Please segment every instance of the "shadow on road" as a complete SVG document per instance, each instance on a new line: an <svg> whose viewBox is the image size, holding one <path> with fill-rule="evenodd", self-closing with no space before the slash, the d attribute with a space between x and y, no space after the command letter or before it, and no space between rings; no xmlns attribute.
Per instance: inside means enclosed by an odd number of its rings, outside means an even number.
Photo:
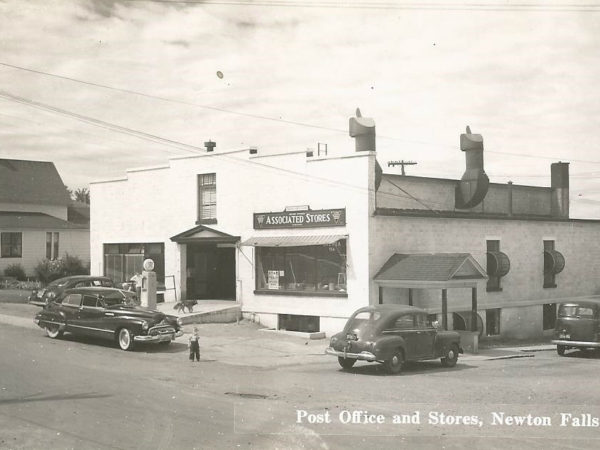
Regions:
<svg viewBox="0 0 600 450"><path fill-rule="evenodd" d="M156 353L179 353L188 351L187 344L175 341L167 345L153 343L136 343L133 352ZM68 333L66 333L59 339L64 341L80 343L115 349L120 350L116 342L111 340L96 338L87 336L75 335Z"/></svg>
<svg viewBox="0 0 600 450"><path fill-rule="evenodd" d="M437 361L426 361L424 362L408 362L403 365L401 374L398 376L405 376L420 375L426 373L434 373L453 372L467 370L475 368L475 366L472 366L458 363L455 367L450 368L444 367ZM367 365L359 365L347 370L339 368L339 372L353 374L359 374L373 376L395 376L388 373L383 365L378 363L375 363Z"/></svg>
<svg viewBox="0 0 600 450"><path fill-rule="evenodd" d="M596 359L600 359L600 349L593 350L581 349L571 351L567 350L564 355L564 357L571 358L577 358Z"/></svg>
<svg viewBox="0 0 600 450"><path fill-rule="evenodd" d="M23 397L16 398L0 399L0 405L7 404L24 403L28 402L49 401L74 400L85 399L110 397L112 395L104 394L91 393L71 394L65 394L47 395L43 396L38 393Z"/></svg>

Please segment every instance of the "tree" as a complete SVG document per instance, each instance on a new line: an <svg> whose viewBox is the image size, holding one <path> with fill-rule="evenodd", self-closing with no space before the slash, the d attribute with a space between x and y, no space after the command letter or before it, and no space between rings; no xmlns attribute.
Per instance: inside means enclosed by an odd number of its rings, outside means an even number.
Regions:
<svg viewBox="0 0 600 450"><path fill-rule="evenodd" d="M82 203L90 204L90 194L89 189L85 188L79 188L74 191L74 199L77 201L84 202Z"/></svg>

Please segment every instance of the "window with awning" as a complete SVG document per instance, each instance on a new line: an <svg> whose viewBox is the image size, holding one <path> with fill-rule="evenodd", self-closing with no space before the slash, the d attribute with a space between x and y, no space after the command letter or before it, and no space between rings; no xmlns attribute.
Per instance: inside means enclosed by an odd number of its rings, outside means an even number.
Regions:
<svg viewBox="0 0 600 450"><path fill-rule="evenodd" d="M322 295L345 295L347 291L346 272L346 241L345 236L281 236L279 237L257 237L246 240L242 245L251 245L256 247L256 290L265 293L296 293Z"/></svg>

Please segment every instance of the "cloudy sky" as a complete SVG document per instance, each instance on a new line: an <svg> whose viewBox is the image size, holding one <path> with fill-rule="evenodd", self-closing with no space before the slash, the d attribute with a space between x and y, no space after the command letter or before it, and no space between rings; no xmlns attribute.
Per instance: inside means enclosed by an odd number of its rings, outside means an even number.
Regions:
<svg viewBox="0 0 600 450"><path fill-rule="evenodd" d="M378 159L386 171L388 160L416 160L408 174L459 179L464 170L464 158L457 145L466 125L484 137L486 170L492 181L548 186L551 161L570 161L572 217L600 217L600 3L561 1L450 2L291 0L175 2L155 0L0 0L0 157L54 161L68 187L85 187L90 181L124 175L127 168L166 163L169 157L188 154L211 138L220 150L257 146L261 153L298 152L324 141L332 153L353 151L353 143L347 132L348 120L357 107L376 121Z"/></svg>

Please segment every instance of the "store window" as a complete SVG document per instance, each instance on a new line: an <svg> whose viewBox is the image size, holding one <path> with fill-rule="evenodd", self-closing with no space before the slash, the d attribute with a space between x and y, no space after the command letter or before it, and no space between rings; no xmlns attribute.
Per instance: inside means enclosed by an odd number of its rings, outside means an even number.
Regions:
<svg viewBox="0 0 600 450"><path fill-rule="evenodd" d="M340 240L333 244L327 245L287 247L256 247L256 289L261 291L274 293L280 291L325 295L346 295L346 240Z"/></svg>
<svg viewBox="0 0 600 450"><path fill-rule="evenodd" d="M18 258L22 257L22 232L4 232L0 234L0 256L4 258Z"/></svg>
<svg viewBox="0 0 600 450"><path fill-rule="evenodd" d="M104 244L104 275L110 278L116 283L122 283L130 280L132 276L143 271L143 261L148 258L154 260L154 271L157 277L157 282L164 283L165 272L164 269L164 243L124 243L122 244Z"/></svg>
<svg viewBox="0 0 600 450"><path fill-rule="evenodd" d="M216 175L214 172L209 174L202 174L198 175L198 224L207 224L216 223Z"/></svg>
<svg viewBox="0 0 600 450"><path fill-rule="evenodd" d="M543 330L554 329L556 324L557 310L556 302L555 303L547 304L542 305L543 311Z"/></svg>
<svg viewBox="0 0 600 450"><path fill-rule="evenodd" d="M487 309L486 312L486 336L493 336L500 335L500 309Z"/></svg>
<svg viewBox="0 0 600 450"><path fill-rule="evenodd" d="M46 232L46 259L50 260L59 258L59 232Z"/></svg>

